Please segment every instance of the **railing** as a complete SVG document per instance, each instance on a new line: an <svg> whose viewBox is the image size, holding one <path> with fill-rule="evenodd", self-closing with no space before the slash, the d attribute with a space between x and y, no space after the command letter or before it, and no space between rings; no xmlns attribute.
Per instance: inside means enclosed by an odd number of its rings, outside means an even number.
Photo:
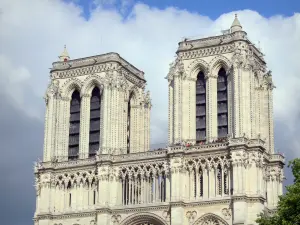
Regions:
<svg viewBox="0 0 300 225"><path fill-rule="evenodd" d="M285 161L284 155L279 153L277 153L270 155L270 156L269 160L272 161L280 161L284 163Z"/></svg>

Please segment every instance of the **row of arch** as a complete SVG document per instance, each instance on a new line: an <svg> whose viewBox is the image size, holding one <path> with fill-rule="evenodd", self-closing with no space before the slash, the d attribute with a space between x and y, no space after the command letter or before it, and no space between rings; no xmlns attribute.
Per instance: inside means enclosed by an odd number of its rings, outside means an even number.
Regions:
<svg viewBox="0 0 300 225"><path fill-rule="evenodd" d="M205 78L205 74L202 69L198 73L196 81L196 139L197 143L204 142L206 141L206 137L207 133L206 129L207 113L207 83L207 79ZM217 104L218 126L218 138L223 138L227 136L228 132L228 75L224 67L221 67L218 72L217 81Z"/></svg>
<svg viewBox="0 0 300 225"><path fill-rule="evenodd" d="M118 215L114 217L113 222L114 224L127 225L165 225L169 224L164 219L157 215L152 213L145 213L137 215L135 214L126 218L123 222L119 223L119 220L122 218ZM193 223L189 223L191 224L196 225L228 225L228 224L225 220L218 216L214 214L209 213L204 215L197 220ZM94 220L90 222L90 225L95 225L95 221ZM62 225L62 223L56 223L53 225ZM73 224L76 225L80 225L78 224Z"/></svg>
<svg viewBox="0 0 300 225"><path fill-rule="evenodd" d="M90 113L89 144L89 157L94 157L100 146L101 128L100 130L102 119L101 113L101 109L103 106L103 88L98 88L100 87L96 86L92 89L90 100ZM68 154L68 159L71 160L77 159L79 156L80 127L81 109L81 98L79 90L75 88L71 96L70 105L69 135ZM131 152L130 151L130 133L131 123L130 125L132 99L134 98L134 92L131 92L129 96L128 102L127 126L127 153Z"/></svg>
<svg viewBox="0 0 300 225"><path fill-rule="evenodd" d="M144 214L130 216L120 223L120 225L166 225L169 223L168 222L159 216L152 213L142 213ZM189 221L189 224L198 225L228 225L228 223L223 219L219 216L211 213L209 213L202 216L195 221Z"/></svg>

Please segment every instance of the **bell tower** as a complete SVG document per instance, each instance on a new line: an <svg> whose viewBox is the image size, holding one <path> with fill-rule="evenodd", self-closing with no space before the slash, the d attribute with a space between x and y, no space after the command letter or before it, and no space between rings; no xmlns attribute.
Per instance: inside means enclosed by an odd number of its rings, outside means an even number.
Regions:
<svg viewBox="0 0 300 225"><path fill-rule="evenodd" d="M171 64L169 73L167 77L169 84L169 144L186 143L192 144L210 142L220 139L230 137L246 137L250 139L257 138L264 140L267 144L267 151L273 154L274 150L273 117L273 86L271 71L268 70L262 53L247 39L247 34L242 27L236 15L230 30L224 31L224 35L194 40L186 39L178 44L177 59Z"/></svg>
<svg viewBox="0 0 300 225"><path fill-rule="evenodd" d="M150 112L151 105L149 92L144 92L146 83L144 77L144 73L127 62L116 53L109 53L102 55L79 59L71 60L65 46L58 62L54 62L51 71L51 82L47 90L45 97L47 106L46 110L44 152L44 161L61 161L83 159L94 157L98 154L125 154L149 150Z"/></svg>
<svg viewBox="0 0 300 225"><path fill-rule="evenodd" d="M249 224L255 224L256 217L263 209L272 210L276 208L278 200L278 196L282 194L282 187L284 156L274 153L273 108L273 92L274 86L271 71L267 69L266 63L260 50L252 44L238 19L236 14L230 29L223 31L222 35L193 40L187 39L178 43L177 58L171 65L167 76L169 93L169 146L174 162L180 162L183 169L174 172L171 186L178 186L185 177L191 181L181 185L182 190L190 190L189 198L196 199L213 199L220 196L228 196L231 200L229 208L232 215L232 224L236 225ZM172 198L178 199L179 194L172 190ZM186 198L184 191L181 198ZM181 159L186 156L186 161Z"/></svg>

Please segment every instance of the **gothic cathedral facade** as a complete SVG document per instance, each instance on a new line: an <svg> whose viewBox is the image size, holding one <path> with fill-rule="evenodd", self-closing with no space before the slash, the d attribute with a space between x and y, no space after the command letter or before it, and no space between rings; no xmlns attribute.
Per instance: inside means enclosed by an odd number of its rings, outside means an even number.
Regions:
<svg viewBox="0 0 300 225"><path fill-rule="evenodd" d="M60 57L60 61L54 63L51 72L51 80L45 96L46 106L44 147L43 161L35 164L36 209L34 220L34 225L255 225L258 213L265 211L272 212L276 209L278 198L282 193L284 157L274 152L273 115L273 85L271 72L267 70L263 55L247 38L247 34L236 17L230 29L218 36L194 40L185 40L179 43L176 60L170 66L170 70L167 76L169 92L169 112L168 147L161 149L150 151L150 117L151 101L149 92L145 92L146 81L143 73L117 54L111 53L79 59L70 60L66 48Z"/></svg>

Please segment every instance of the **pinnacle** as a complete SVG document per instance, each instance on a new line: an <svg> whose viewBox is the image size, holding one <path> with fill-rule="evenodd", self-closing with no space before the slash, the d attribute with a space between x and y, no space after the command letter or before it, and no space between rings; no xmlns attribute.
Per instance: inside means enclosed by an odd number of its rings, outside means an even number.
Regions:
<svg viewBox="0 0 300 225"><path fill-rule="evenodd" d="M68 61L70 58L66 48L66 45L64 45L64 49L60 56L59 55L60 61Z"/></svg>
<svg viewBox="0 0 300 225"><path fill-rule="evenodd" d="M231 26L231 31L232 33L238 31L242 31L242 27L239 20L238 19L237 14L235 14L235 18Z"/></svg>

